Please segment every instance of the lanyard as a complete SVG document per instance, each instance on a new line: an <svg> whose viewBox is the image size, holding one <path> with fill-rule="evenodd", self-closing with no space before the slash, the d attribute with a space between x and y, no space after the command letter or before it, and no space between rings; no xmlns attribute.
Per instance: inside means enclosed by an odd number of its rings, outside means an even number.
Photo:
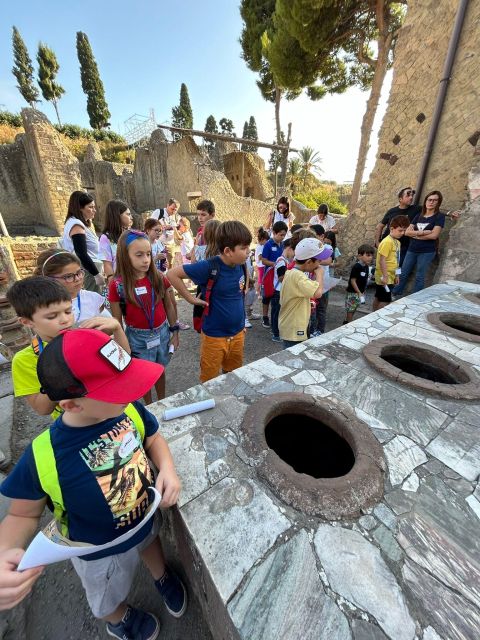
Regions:
<svg viewBox="0 0 480 640"><path fill-rule="evenodd" d="M396 257L397 261L397 268L400 263L401 247L400 241L398 240L394 240L395 244Z"/></svg>
<svg viewBox="0 0 480 640"><path fill-rule="evenodd" d="M35 335L31 342L35 355L38 356L43 352L44 346L42 339L37 335Z"/></svg>
<svg viewBox="0 0 480 640"><path fill-rule="evenodd" d="M152 283L151 286L151 306L149 311L144 304L142 299L138 296L135 291L135 297L139 305L144 313L149 325L150 330L153 330L154 325L155 307L155 294Z"/></svg>
<svg viewBox="0 0 480 640"><path fill-rule="evenodd" d="M78 316L75 320L75 322L79 322L80 321L81 313L81 302L80 293L78 293L76 299L77 299L78 311Z"/></svg>

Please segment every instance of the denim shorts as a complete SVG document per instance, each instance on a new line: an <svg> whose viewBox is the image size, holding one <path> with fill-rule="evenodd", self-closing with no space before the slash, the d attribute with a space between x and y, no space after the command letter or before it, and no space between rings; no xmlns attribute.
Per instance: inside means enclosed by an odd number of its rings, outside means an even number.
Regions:
<svg viewBox="0 0 480 640"><path fill-rule="evenodd" d="M170 358L169 349L170 335L168 321L165 321L161 326L153 329L140 329L129 326L126 327L126 335L131 348L131 355L134 357L156 363L166 366L169 362ZM147 343L160 338L159 344L153 347L147 348Z"/></svg>

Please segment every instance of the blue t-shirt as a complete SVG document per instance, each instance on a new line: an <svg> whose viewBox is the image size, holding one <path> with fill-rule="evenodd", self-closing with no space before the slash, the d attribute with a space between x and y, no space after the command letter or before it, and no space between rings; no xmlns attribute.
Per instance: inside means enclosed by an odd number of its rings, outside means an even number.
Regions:
<svg viewBox="0 0 480 640"><path fill-rule="evenodd" d="M416 230L424 230L431 231L436 226L445 227L445 215L441 213L438 213L432 216L425 217L420 214L416 216L412 222L413 225ZM437 240L433 239L427 239L423 240L421 239L411 238L409 243L408 250L415 253L431 253L436 251L436 246Z"/></svg>
<svg viewBox="0 0 480 640"><path fill-rule="evenodd" d="M262 251L262 257L274 263L275 263L278 258L282 255L283 249L283 242L277 244L273 239L269 239L265 244ZM267 265L263 265L267 268Z"/></svg>
<svg viewBox="0 0 480 640"><path fill-rule="evenodd" d="M136 526L142 518L152 499L152 493L146 489L153 484L153 475L138 432L129 418L123 413L119 416L87 427L69 427L64 424L61 415L50 428L51 439L56 461L58 476L68 520L68 537L74 541L102 544L113 540ZM9 498L33 500L42 500L46 495L40 484L31 443L1 486L0 492ZM125 543L82 558L90 560L124 552L140 543L152 531L150 522ZM155 417L139 403L135 402L135 406L145 424L145 438L154 434L158 429L158 423ZM52 505L49 499L46 504L52 509Z"/></svg>
<svg viewBox="0 0 480 640"><path fill-rule="evenodd" d="M211 291L208 316L204 314L203 319L202 331L209 337L232 337L244 329L245 321L244 299L243 294L245 283L244 269L241 265L227 266L219 257L215 257L219 271L214 285ZM197 263L184 265L184 270L187 275L195 284L200 285L203 299L205 299L206 287L209 278L210 264L209 260L203 260Z"/></svg>

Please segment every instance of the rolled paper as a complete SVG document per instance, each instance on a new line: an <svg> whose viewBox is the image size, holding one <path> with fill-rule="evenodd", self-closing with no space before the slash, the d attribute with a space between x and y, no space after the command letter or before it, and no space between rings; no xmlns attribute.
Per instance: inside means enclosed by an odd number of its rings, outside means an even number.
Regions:
<svg viewBox="0 0 480 640"><path fill-rule="evenodd" d="M162 418L166 421L192 414L198 412L213 408L215 407L215 400L212 398L200 401L178 407L170 408L165 410Z"/></svg>

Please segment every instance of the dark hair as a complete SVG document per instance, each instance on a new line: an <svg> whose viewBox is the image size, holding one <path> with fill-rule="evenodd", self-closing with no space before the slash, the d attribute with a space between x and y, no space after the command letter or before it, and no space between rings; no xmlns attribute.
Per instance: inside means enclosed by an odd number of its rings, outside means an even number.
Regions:
<svg viewBox="0 0 480 640"><path fill-rule="evenodd" d="M268 240L269 238L270 237L268 232L262 227L260 227L257 233L257 240L260 244L261 240Z"/></svg>
<svg viewBox="0 0 480 640"><path fill-rule="evenodd" d="M248 228L243 223L236 221L227 221L220 224L216 233L216 237L219 253L222 254L227 247L234 250L236 246L242 245L240 246L250 245L252 240L252 236Z"/></svg>
<svg viewBox="0 0 480 640"><path fill-rule="evenodd" d="M213 202L209 200L203 200L198 203L198 204L196 208L197 211L204 211L208 213L210 215L214 215L215 213L215 207Z"/></svg>
<svg viewBox="0 0 480 640"><path fill-rule="evenodd" d="M286 223L282 221L278 221L273 224L272 229L273 233L279 233L283 231L288 232L288 227Z"/></svg>
<svg viewBox="0 0 480 640"><path fill-rule="evenodd" d="M171 204L176 204L178 209L180 205L179 201L173 198L169 198L167 203L167 207L173 205Z"/></svg>
<svg viewBox="0 0 480 640"><path fill-rule="evenodd" d="M334 252L335 252L337 242L335 233L331 231L328 231L324 233L324 238L325 238L331 241L331 245Z"/></svg>
<svg viewBox="0 0 480 640"><path fill-rule="evenodd" d="M81 211L87 205L94 201L94 197L85 192L81 191L74 191L71 195L69 199L67 215L65 220L65 224L69 218L73 217L78 219L82 222L87 226L91 226L91 220L85 220Z"/></svg>
<svg viewBox="0 0 480 640"><path fill-rule="evenodd" d="M292 234L291 243L291 248L295 250L296 247L300 241L306 238L316 238L315 234L312 230L308 229L303 229L297 231L293 236Z"/></svg>
<svg viewBox="0 0 480 640"><path fill-rule="evenodd" d="M389 225L390 229L394 228L398 228L400 227L405 229L409 227L410 225L410 221L407 215L397 215L390 221Z"/></svg>
<svg viewBox="0 0 480 640"><path fill-rule="evenodd" d="M74 253L60 250L57 247L43 251L38 255L35 269L33 273L34 276L41 276L52 277L63 268L71 264L75 264L79 267L82 266L80 261Z"/></svg>
<svg viewBox="0 0 480 640"><path fill-rule="evenodd" d="M9 289L6 294L9 303L11 304L18 316L27 318L31 320L35 312L40 308L48 307L49 305L64 302L71 302L71 296L67 289L61 284L55 280L44 276L32 276L16 282Z"/></svg>
<svg viewBox="0 0 480 640"><path fill-rule="evenodd" d="M375 251L374 247L368 244L363 244L358 247L357 254L359 255L363 255L367 254L370 255L374 255Z"/></svg>
<svg viewBox="0 0 480 640"><path fill-rule="evenodd" d="M105 221L102 233L106 235L112 243L117 243L120 236L124 230L120 218L123 213L129 209L128 205L124 202L120 200L110 200L107 204L105 210Z"/></svg>
<svg viewBox="0 0 480 640"><path fill-rule="evenodd" d="M116 270L115 275L121 277L126 301L137 306L139 305L135 296L135 283L138 278L132 265L128 252L127 239L130 231L125 231L120 236L117 247L116 262ZM148 270L145 276L149 278L152 287L155 293L155 301L165 298L165 287L163 277L156 268L151 258ZM139 235L137 240L145 239L149 243L147 236ZM136 241L135 239L131 244Z"/></svg>
<svg viewBox="0 0 480 640"><path fill-rule="evenodd" d="M325 234L325 230L323 226L319 224L314 224L309 226L309 228L314 231L314 232L317 236L321 236Z"/></svg>
<svg viewBox="0 0 480 640"><path fill-rule="evenodd" d="M426 203L427 199L433 195L439 196L438 197L438 201L435 208L435 213L438 213L443 200L443 196L441 192L437 190L433 190L426 194L425 198L424 198L422 210L422 214L423 216L426 212Z"/></svg>
<svg viewBox="0 0 480 640"><path fill-rule="evenodd" d="M155 218L147 218L144 223L144 231L147 232L151 230L157 226L162 226L159 220Z"/></svg>
<svg viewBox="0 0 480 640"><path fill-rule="evenodd" d="M206 246L205 258L213 257L219 253L218 249L217 240L217 232L219 227L221 223L215 219L211 219L206 222L203 233L203 240Z"/></svg>
<svg viewBox="0 0 480 640"><path fill-rule="evenodd" d="M284 240L283 245L284 248L291 247L292 243L292 238L288 238Z"/></svg>
<svg viewBox="0 0 480 640"><path fill-rule="evenodd" d="M282 215L286 218L288 218L290 214L290 210L289 201L287 197L283 196L281 197L280 197L277 203L277 211L279 212L278 208L280 204L284 204L286 205L286 209L283 213Z"/></svg>
<svg viewBox="0 0 480 640"><path fill-rule="evenodd" d="M317 210L317 214L323 214L328 215L329 211L329 208L327 204L325 203L321 203L323 204L320 204Z"/></svg>
<svg viewBox="0 0 480 640"><path fill-rule="evenodd" d="M293 225L292 224L291 230L290 230L292 234L302 229L303 229L303 225L298 223Z"/></svg>

